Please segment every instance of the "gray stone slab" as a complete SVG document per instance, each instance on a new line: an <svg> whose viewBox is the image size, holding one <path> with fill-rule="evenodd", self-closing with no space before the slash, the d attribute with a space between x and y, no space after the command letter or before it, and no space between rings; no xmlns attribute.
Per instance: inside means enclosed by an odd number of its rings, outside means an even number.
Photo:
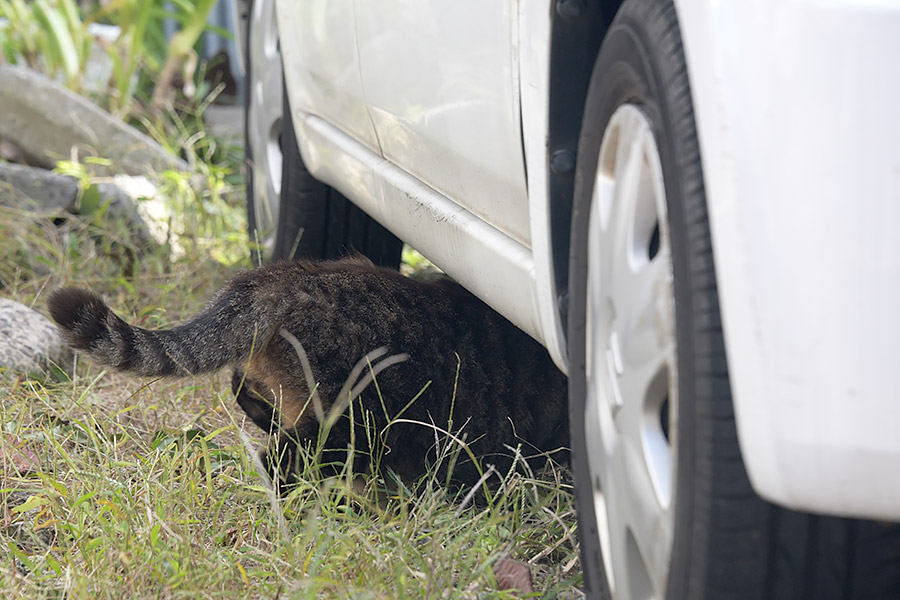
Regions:
<svg viewBox="0 0 900 600"><path fill-rule="evenodd" d="M45 209L70 209L75 203L78 191L78 184L74 177L57 174L44 169L0 162L0 204L8 206L27 207L37 207Z"/></svg>
<svg viewBox="0 0 900 600"><path fill-rule="evenodd" d="M242 105L220 105L212 104L206 108L203 114L204 121L213 134L225 140L235 144L243 144L244 136L244 110Z"/></svg>
<svg viewBox="0 0 900 600"><path fill-rule="evenodd" d="M115 218L126 219L131 225L133 240L142 248L151 248L155 246L155 242L146 223L139 213L135 205L135 200L125 191L113 183L98 183L97 187L102 203L106 205L108 213Z"/></svg>
<svg viewBox="0 0 900 600"><path fill-rule="evenodd" d="M0 162L0 204L24 209L71 210L75 207L78 191L78 182L74 177L55 173L39 168ZM125 219L130 223L135 242L142 248L151 248L155 246L155 242L146 223L137 210L134 198L125 190L112 182L100 182L95 184L101 203L110 216L117 219Z"/></svg>
<svg viewBox="0 0 900 600"><path fill-rule="evenodd" d="M189 171L189 164L173 155L151 139L67 88L28 68L9 65L0 65L0 138L13 142L36 164L53 166L57 160L70 158L74 148L79 156L98 156L112 161L111 167L91 166L99 174L121 173L136 175L168 169Z"/></svg>

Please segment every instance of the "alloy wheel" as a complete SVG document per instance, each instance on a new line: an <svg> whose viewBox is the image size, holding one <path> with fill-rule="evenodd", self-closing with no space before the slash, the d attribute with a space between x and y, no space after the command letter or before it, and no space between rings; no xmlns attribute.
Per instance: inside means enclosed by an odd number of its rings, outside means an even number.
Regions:
<svg viewBox="0 0 900 600"><path fill-rule="evenodd" d="M609 588L617 598L662 599L665 595L674 534L677 415L677 367L672 262L668 228L665 190L660 159L650 122L638 106L627 104L618 108L608 123L601 144L589 220L586 343L587 392L585 422L588 457L601 550Z"/></svg>

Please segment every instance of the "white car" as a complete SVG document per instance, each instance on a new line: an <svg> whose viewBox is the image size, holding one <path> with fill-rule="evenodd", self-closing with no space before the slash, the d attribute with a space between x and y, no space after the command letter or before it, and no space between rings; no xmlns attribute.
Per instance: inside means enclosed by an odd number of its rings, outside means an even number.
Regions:
<svg viewBox="0 0 900 600"><path fill-rule="evenodd" d="M247 8L247 146L251 178L249 208L251 230L270 257L330 257L352 248L395 266L403 239L542 344L570 379L573 464L585 584L591 598L900 598L900 492L900 234L900 2L882 0L255 0Z"/></svg>

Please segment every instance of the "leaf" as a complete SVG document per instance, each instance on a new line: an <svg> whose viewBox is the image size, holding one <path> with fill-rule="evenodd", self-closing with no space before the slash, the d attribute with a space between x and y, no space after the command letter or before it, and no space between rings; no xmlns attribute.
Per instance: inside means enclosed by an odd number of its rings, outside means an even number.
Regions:
<svg viewBox="0 0 900 600"><path fill-rule="evenodd" d="M58 562L52 555L48 554L45 557L46 565L58 576L62 576L62 570Z"/></svg>
<svg viewBox="0 0 900 600"><path fill-rule="evenodd" d="M92 164L110 167L114 166L113 161L107 158L90 156L84 158L84 162L88 164Z"/></svg>
<svg viewBox="0 0 900 600"><path fill-rule="evenodd" d="M249 587L250 583L246 572L243 566L239 562L235 562L245 586Z"/></svg>
<svg viewBox="0 0 900 600"><path fill-rule="evenodd" d="M176 438L163 430L157 430L154 434L151 440L150 448L153 450L164 449L176 441Z"/></svg>
<svg viewBox="0 0 900 600"><path fill-rule="evenodd" d="M83 190L80 200L79 212L84 215L97 215L100 211L102 204L102 200L97 186L89 185Z"/></svg>
<svg viewBox="0 0 900 600"><path fill-rule="evenodd" d="M49 485L59 493L63 498L67 498L69 494L69 491L67 487L61 483L50 477L42 474L40 477L45 484Z"/></svg>
<svg viewBox="0 0 900 600"><path fill-rule="evenodd" d="M187 443L193 442L199 438L205 436L204 431L197 429L191 429L183 432L182 437L183 441Z"/></svg>
<svg viewBox="0 0 900 600"><path fill-rule="evenodd" d="M80 497L73 503L72 508L73 510L85 502L86 502L96 496L101 492L98 491L94 491L85 494Z"/></svg>
<svg viewBox="0 0 900 600"><path fill-rule="evenodd" d="M14 514L18 514L30 511L35 508L49 504L49 500L45 497L41 495L32 495L27 498L26 501L10 510Z"/></svg>
<svg viewBox="0 0 900 600"><path fill-rule="evenodd" d="M28 571L33 571L33 565L30 557L26 554L17 546L15 542L10 541L7 543L7 547L11 553L27 567Z"/></svg>
<svg viewBox="0 0 900 600"><path fill-rule="evenodd" d="M80 67L76 45L68 28L63 14L48 5L45 0L35 0L34 5L35 16L44 27L48 36L47 40L53 48L46 48L45 52L52 49L55 61L62 66L67 81L72 82L76 80L80 72Z"/></svg>
<svg viewBox="0 0 900 600"><path fill-rule="evenodd" d="M195 445L200 446L205 435L203 431L198 429L192 429L177 433L170 433L163 430L159 430L155 432L151 440L151 450L165 449L174 444L179 448L186 446ZM215 447L214 443L208 445Z"/></svg>

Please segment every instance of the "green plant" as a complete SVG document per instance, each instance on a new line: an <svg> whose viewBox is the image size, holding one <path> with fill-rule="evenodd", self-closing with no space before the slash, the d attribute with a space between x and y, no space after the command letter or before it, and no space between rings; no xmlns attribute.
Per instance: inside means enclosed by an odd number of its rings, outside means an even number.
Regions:
<svg viewBox="0 0 900 600"><path fill-rule="evenodd" d="M6 455L32 456L6 478L0 493L8 512L8 523L0 535L0 581L6 598L115 598L125 590L133 597L150 597L427 598L513 598L514 594L496 589L491 567L501 557L511 555L529 564L538 589L548 597L573 592L579 581L573 532L568 528L574 514L568 487L559 469L535 477L513 473L494 476L496 494L474 503L466 490L450 494L433 472L409 484L372 474L325 477L312 461L305 461L301 483L280 499L274 498L254 470L252 454L241 443L241 415L233 413L222 380L136 382L83 367L71 381L47 387L32 383L16 387L0 379L0 392L7 399L0 408L0 449Z"/></svg>
<svg viewBox="0 0 900 600"><path fill-rule="evenodd" d="M89 18L88 23L109 13L110 18L121 28L121 33L107 51L113 62L113 69L111 81L112 93L109 100L110 108L114 111L120 111L128 107L133 96L137 73L142 61L149 61L148 51L153 47L148 41L151 20L151 16L156 8L154 2L128 2L116 1Z"/></svg>
<svg viewBox="0 0 900 600"><path fill-rule="evenodd" d="M167 49L166 58L161 70L152 95L151 105L158 110L162 108L168 100L171 84L177 70L181 65L185 66L185 81L192 82L196 66L196 56L193 49L199 38L205 29L209 13L217 0L195 0L191 10L184 13L186 18L181 21L182 29L170 39Z"/></svg>
<svg viewBox="0 0 900 600"><path fill-rule="evenodd" d="M90 53L92 37L80 19L78 8L73 0L35 0L27 4L24 0L0 0L0 16L7 19L7 26L0 30L0 48L6 61L16 63L21 59L32 68L43 70L52 76L62 73L67 86L76 91L80 90L82 73Z"/></svg>
<svg viewBox="0 0 900 600"><path fill-rule="evenodd" d="M74 0L0 0L0 17L7 18L7 27L0 29L0 50L4 59L11 63L23 63L54 76L61 73L67 86L76 91L82 91L82 75L90 58L94 37L89 27L94 22L108 22L120 27L120 35L105 48L112 62L110 91L99 100L114 112L124 116L132 109L133 98L140 93L152 100L152 106L159 111L169 101L172 84L178 70L182 67L187 93L193 90L196 55L193 49L203 32L211 29L205 23L216 0L112 0L82 15ZM164 22L170 19L180 24L180 31L167 41L164 34ZM212 28L220 35L230 35L222 30ZM138 89L145 84L146 90Z"/></svg>

